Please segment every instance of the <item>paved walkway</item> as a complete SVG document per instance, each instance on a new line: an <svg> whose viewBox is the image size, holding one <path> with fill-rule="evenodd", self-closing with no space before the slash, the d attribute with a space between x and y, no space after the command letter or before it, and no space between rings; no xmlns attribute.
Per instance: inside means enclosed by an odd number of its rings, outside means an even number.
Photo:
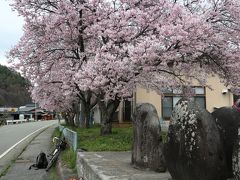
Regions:
<svg viewBox="0 0 240 180"><path fill-rule="evenodd" d="M51 136L56 126L51 126L36 137L27 147L23 152L17 159L15 163L11 166L6 175L0 178L2 180L46 180L50 179L50 173L45 171L44 169L34 170L34 168L30 170L28 170L29 166L35 163L37 155L42 151L46 153L47 155L50 151L51 147L50 141L51 143Z"/></svg>

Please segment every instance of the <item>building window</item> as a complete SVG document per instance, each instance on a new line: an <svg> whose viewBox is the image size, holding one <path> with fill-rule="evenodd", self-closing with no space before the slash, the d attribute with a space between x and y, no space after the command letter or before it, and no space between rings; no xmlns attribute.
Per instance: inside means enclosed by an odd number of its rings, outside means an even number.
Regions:
<svg viewBox="0 0 240 180"><path fill-rule="evenodd" d="M179 90L166 90L168 91L164 92L164 98L162 101L162 115L163 119L168 120L170 119L172 112L173 109L176 104L182 97L182 92ZM194 101L196 101L201 107L205 109L206 107L206 101L205 88L203 87L193 87L194 93L195 95L192 97Z"/></svg>

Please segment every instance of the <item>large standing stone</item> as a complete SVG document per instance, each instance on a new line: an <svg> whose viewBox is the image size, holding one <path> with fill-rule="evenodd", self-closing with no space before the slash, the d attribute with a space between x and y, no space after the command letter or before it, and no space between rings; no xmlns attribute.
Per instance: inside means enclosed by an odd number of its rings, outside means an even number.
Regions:
<svg viewBox="0 0 240 180"><path fill-rule="evenodd" d="M163 144L161 134L161 128L157 112L154 106L150 104L146 103L139 105L138 107L137 105L135 116L134 114L133 121L133 127L134 137L133 142L132 159L132 163L135 167L157 171L161 172L166 171L165 161L164 159L162 149L163 151Z"/></svg>
<svg viewBox="0 0 240 180"><path fill-rule="evenodd" d="M212 114L215 119L216 122L220 132L221 138L223 142L224 151L225 151L227 168L226 170L229 178L233 176L232 171L232 158L234 142L237 140L238 128L238 126L240 122L240 112L238 112L235 108L229 107L221 107L213 112Z"/></svg>
<svg viewBox="0 0 240 180"><path fill-rule="evenodd" d="M238 126L238 136L234 144L233 148L232 163L233 174L236 180L240 180L240 126Z"/></svg>
<svg viewBox="0 0 240 180"><path fill-rule="evenodd" d="M220 141L220 137L218 129L213 117L212 117L210 113L203 109L192 101L185 99L181 99L176 105L173 112L170 123L168 135L168 139L165 145L164 152L165 157L168 169L170 173L174 180L225 180L226 178L225 172L223 170L225 165L223 148Z"/></svg>

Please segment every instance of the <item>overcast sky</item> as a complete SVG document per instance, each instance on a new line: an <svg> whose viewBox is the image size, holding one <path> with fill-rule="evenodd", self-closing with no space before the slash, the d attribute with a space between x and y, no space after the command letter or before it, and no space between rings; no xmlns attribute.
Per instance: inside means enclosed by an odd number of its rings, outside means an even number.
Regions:
<svg viewBox="0 0 240 180"><path fill-rule="evenodd" d="M7 65L7 59L5 56L7 51L9 51L19 40L23 33L22 29L23 23L23 18L18 16L17 12L11 10L11 8L8 4L12 1L10 0L0 0L0 64Z"/></svg>

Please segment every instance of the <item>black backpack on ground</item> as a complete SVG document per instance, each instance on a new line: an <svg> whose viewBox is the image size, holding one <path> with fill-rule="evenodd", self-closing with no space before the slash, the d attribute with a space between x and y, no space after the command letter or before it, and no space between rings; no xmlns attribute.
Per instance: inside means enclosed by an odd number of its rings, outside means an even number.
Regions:
<svg viewBox="0 0 240 180"><path fill-rule="evenodd" d="M42 152L37 156L36 161L36 163L30 166L29 169L29 170L33 167L35 167L36 171L38 169L43 169L47 168L48 164L48 161L45 153L43 152Z"/></svg>

